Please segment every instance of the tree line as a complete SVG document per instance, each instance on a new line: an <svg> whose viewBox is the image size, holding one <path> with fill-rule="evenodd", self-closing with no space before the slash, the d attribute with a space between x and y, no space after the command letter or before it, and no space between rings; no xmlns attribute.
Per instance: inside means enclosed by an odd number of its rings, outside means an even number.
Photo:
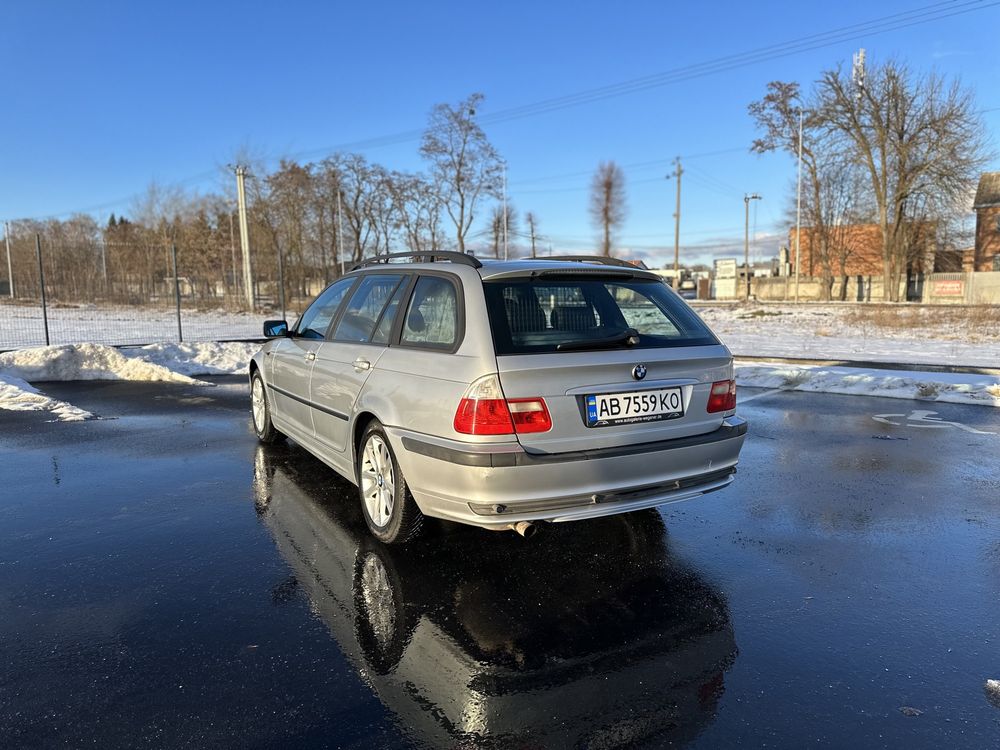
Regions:
<svg viewBox="0 0 1000 750"><path fill-rule="evenodd" d="M498 205L502 197L503 161L476 119L483 95L474 94L455 105L436 104L418 148L426 169L418 172L395 171L355 153L340 153L309 163L284 158L273 170L250 160L247 182L248 225L253 273L259 296L275 298L280 259L287 298L308 298L363 258L398 251L425 253L454 250L502 255L507 235L528 241L532 256L537 252L538 215L526 213L528 234L520 233L517 213L509 201ZM84 213L66 219L22 220L12 223L11 236L15 289L19 297L37 297L40 289L34 235L42 236L47 293L56 301L106 301L139 304L173 295L173 247L185 298L240 305L242 276L239 225L234 198L222 194L193 195L181 189L152 185L130 208L126 216L112 214L105 224ZM473 233L477 222L487 228Z"/></svg>
<svg viewBox="0 0 1000 750"><path fill-rule="evenodd" d="M920 264L927 245L954 246L963 239L962 223L978 173L989 158L985 134L971 92L936 74L918 75L902 62L891 60L881 65L827 70L807 89L794 82L774 81L748 111L760 133L750 149L758 154L782 150L802 159L802 223L828 300L836 277L845 277L851 261L860 251L854 224L876 225L887 299L898 300L901 279ZM505 195L503 160L477 120L483 97L475 93L456 104L435 105L418 147L425 169L415 172L395 171L356 153L338 153L310 163L285 158L273 169L250 160L247 190L251 263L258 297L276 299L280 262L286 299L308 298L363 258L398 251L430 253L446 250L503 256L509 246L536 256L540 240L538 215L529 211L522 217ZM141 304L172 296L174 246L184 297L208 304L239 305L243 296L239 228L234 197L217 193L199 195L154 185L122 215L100 222L85 214L62 220L23 220L12 224L11 244L14 285L19 297L38 297L40 285L33 236L43 237L47 291L57 302L106 301ZM625 177L621 167L608 160L599 164L590 185L589 213L596 232L595 253L612 255L626 217Z"/></svg>

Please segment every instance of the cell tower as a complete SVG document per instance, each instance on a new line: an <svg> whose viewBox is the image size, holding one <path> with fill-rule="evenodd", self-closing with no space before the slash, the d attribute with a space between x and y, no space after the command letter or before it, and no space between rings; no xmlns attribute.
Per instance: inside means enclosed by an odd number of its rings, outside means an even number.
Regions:
<svg viewBox="0 0 1000 750"><path fill-rule="evenodd" d="M855 95L859 100L865 85L865 49L861 48L858 52L853 55L852 74L852 80L855 87Z"/></svg>

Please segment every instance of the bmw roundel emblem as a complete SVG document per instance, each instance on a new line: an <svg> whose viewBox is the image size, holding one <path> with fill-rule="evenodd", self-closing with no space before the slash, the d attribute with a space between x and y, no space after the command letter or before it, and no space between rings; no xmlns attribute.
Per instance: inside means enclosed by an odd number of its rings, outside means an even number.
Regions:
<svg viewBox="0 0 1000 750"><path fill-rule="evenodd" d="M642 364L637 364L632 370L632 375L635 380L643 380L646 376L647 372L647 368Z"/></svg>

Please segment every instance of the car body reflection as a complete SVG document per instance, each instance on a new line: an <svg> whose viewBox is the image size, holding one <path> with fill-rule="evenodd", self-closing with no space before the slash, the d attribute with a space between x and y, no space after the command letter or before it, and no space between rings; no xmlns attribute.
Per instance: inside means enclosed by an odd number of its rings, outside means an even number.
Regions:
<svg viewBox="0 0 1000 750"><path fill-rule="evenodd" d="M416 743L431 746L498 743L502 745L616 747L646 740L680 742L693 737L712 721L723 686L723 677L738 653L724 598L670 555L663 522L655 510L551 527L533 541L469 528L447 529L408 548L385 547L368 536L351 486L334 478L302 450L260 446L256 455L254 490L257 511L293 572L295 586L308 597L312 610L325 622L345 655ZM287 581L275 595L287 596Z"/></svg>

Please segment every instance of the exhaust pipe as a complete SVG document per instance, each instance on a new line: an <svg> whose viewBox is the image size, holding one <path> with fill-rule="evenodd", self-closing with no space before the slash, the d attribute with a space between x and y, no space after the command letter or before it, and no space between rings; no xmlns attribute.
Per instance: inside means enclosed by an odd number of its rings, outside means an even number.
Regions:
<svg viewBox="0 0 1000 750"><path fill-rule="evenodd" d="M524 521L513 524L513 530L526 539L529 539L537 533L537 529L532 522Z"/></svg>

